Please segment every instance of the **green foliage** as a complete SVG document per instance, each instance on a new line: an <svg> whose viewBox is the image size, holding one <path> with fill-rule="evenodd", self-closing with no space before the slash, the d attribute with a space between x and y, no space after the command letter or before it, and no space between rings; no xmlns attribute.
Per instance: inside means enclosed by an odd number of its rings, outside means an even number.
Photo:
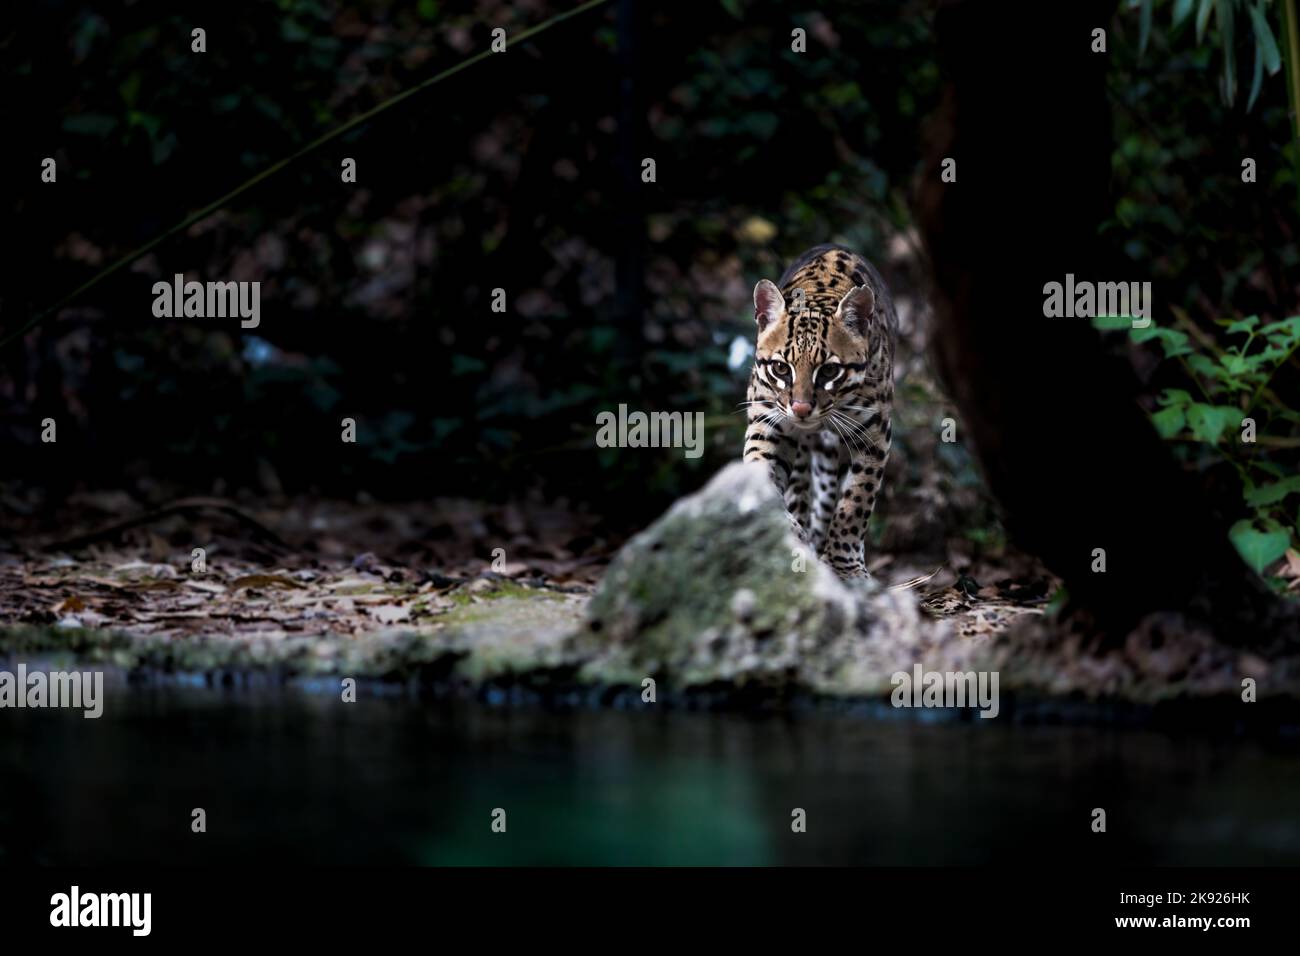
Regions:
<svg viewBox="0 0 1300 956"><path fill-rule="evenodd" d="M1221 92L1229 105L1235 101L1238 85L1236 53L1236 36L1249 30L1253 38L1254 55L1252 79L1247 108L1253 108L1260 92L1264 75L1276 75L1282 68L1281 54L1266 15L1267 0L1164 0L1160 5L1170 7L1173 33L1185 28L1195 10L1195 42L1200 45L1206 41L1211 13L1213 14L1222 56ZM1158 0L1129 0L1129 8L1139 10L1139 50L1145 54L1152 32L1153 12Z"/></svg>
<svg viewBox="0 0 1300 956"><path fill-rule="evenodd" d="M1169 35L1171 51L1195 9L1195 39L1199 66L1208 66L1212 40L1208 28L1212 11L1222 60L1220 87L1223 102L1231 106L1236 102L1238 85L1237 53L1242 45L1240 38L1248 36L1253 65L1246 111L1252 110L1264 89L1264 76L1284 72L1285 94L1289 107L1286 119L1289 130L1288 144L1280 151L1281 158L1291 166L1287 173L1296 192L1296 208L1300 210L1300 27L1297 23L1296 0L1186 0L1171 0L1172 28ZM1129 8L1140 8L1139 51L1145 54L1151 35L1152 10L1157 0L1130 0ZM1269 14L1272 9L1279 10L1280 30L1275 34Z"/></svg>
<svg viewBox="0 0 1300 956"><path fill-rule="evenodd" d="M1273 453L1300 446L1300 414L1290 408L1269 388L1277 373L1300 349L1300 316L1262 324L1258 315L1216 322L1229 344L1221 348L1212 337L1162 327L1132 328L1129 335L1135 343L1160 343L1164 361L1177 361L1199 395L1180 388L1163 388L1157 399L1158 408L1150 417L1162 438L1188 443L1196 450L1198 462L1226 461L1236 468L1243 491L1243 508L1250 515L1234 523L1228 535L1245 561L1261 575L1292 547L1300 547L1300 475L1287 474ZM1113 320L1095 320L1097 328L1114 328ZM1174 310L1182 322L1192 327L1181 310Z"/></svg>
<svg viewBox="0 0 1300 956"><path fill-rule="evenodd" d="M1136 330L1122 317L1097 326L1125 330L1145 353L1139 369L1148 381L1152 423L1186 465L1203 473L1206 484L1240 496L1230 538L1249 565L1264 574L1299 539L1300 499L1291 480L1300 466L1300 421L1295 373L1300 319L1265 319L1297 312L1293 274L1300 262L1292 209L1299 183L1292 93L1294 56L1287 26L1294 1L1270 3L1259 0L1139 0L1128 5L1138 14L1132 31L1117 30L1108 82L1115 124L1112 172L1118 190L1113 216L1101 230L1118 261L1150 281L1175 322ZM1254 62L1250 96L1242 96L1238 65ZM1258 160L1258 181L1243 180L1243 157ZM1245 418L1255 421L1255 442L1242 442ZM1217 313L1247 316L1214 322L1191 317ZM1263 82L1285 68L1288 83Z"/></svg>
<svg viewBox="0 0 1300 956"><path fill-rule="evenodd" d="M1279 523L1270 519L1252 521L1244 519L1235 523L1230 531L1230 537L1245 561L1258 573L1263 574L1272 563L1282 557L1291 544L1291 534Z"/></svg>

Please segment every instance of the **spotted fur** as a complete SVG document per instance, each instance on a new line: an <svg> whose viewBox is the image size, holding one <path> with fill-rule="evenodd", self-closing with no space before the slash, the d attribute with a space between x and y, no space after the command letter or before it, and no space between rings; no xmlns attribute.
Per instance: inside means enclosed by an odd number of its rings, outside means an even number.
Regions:
<svg viewBox="0 0 1300 956"><path fill-rule="evenodd" d="M865 577L865 539L867 524L881 486L891 438L892 375L897 319L890 295L879 274L863 257L838 246L821 245L802 254L776 284L762 279L754 289L757 348L747 396L748 423L743 460L767 462L793 524L803 541L843 577Z"/></svg>

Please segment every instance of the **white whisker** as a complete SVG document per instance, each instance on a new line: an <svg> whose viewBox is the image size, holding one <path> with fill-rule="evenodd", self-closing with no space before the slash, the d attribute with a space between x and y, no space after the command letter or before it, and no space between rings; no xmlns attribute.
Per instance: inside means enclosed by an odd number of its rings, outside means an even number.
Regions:
<svg viewBox="0 0 1300 956"><path fill-rule="evenodd" d="M865 432L862 426L838 412L832 411L832 416L838 420L852 440L850 443L852 447L864 453L866 452L866 441L875 444Z"/></svg>
<svg viewBox="0 0 1300 956"><path fill-rule="evenodd" d="M832 409L831 414L842 422L856 437L869 443L874 447L880 449L878 443L868 434L866 426ZM862 449L865 451L865 444Z"/></svg>
<svg viewBox="0 0 1300 956"><path fill-rule="evenodd" d="M832 411L827 420L840 437L842 442L849 447L851 453L856 450L858 446L854 442L850 435L845 432L837 418L839 417Z"/></svg>

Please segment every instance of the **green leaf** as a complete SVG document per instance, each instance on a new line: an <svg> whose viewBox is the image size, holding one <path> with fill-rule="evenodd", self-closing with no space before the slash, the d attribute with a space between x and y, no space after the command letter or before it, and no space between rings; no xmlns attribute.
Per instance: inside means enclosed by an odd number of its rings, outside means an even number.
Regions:
<svg viewBox="0 0 1300 956"><path fill-rule="evenodd" d="M1161 393L1158 399L1159 403L1163 406L1178 405L1187 405L1192 403L1192 397L1187 391L1180 389L1166 388Z"/></svg>
<svg viewBox="0 0 1300 956"><path fill-rule="evenodd" d="M589 345L594 352L600 353L612 351L617 342L618 336L617 329L609 325L598 325L592 329L589 335Z"/></svg>
<svg viewBox="0 0 1300 956"><path fill-rule="evenodd" d="M1267 528L1261 532L1250 520L1243 519L1235 523L1230 530L1229 537L1246 563L1258 573L1262 574L1266 568L1284 555L1290 544L1290 536L1286 529L1275 521L1267 520L1261 523Z"/></svg>
<svg viewBox="0 0 1300 956"><path fill-rule="evenodd" d="M1195 0L1176 0L1173 6L1172 21L1174 28L1178 27L1192 12L1194 6Z"/></svg>
<svg viewBox="0 0 1300 956"><path fill-rule="evenodd" d="M1226 326L1226 334L1234 334L1244 332L1248 332L1253 329L1259 324L1259 320L1258 316L1251 316L1231 322Z"/></svg>
<svg viewBox="0 0 1300 956"><path fill-rule="evenodd" d="M1186 419L1183 406L1172 405L1153 414L1151 419L1157 431L1162 438L1169 439L1181 432L1184 427Z"/></svg>
<svg viewBox="0 0 1300 956"><path fill-rule="evenodd" d="M453 354L452 359L451 375L456 376L471 375L483 372L487 367L486 363L476 357L458 354Z"/></svg>
<svg viewBox="0 0 1300 956"><path fill-rule="evenodd" d="M133 73L119 85L119 92L125 104L129 108L134 108L142 82L142 74L138 72Z"/></svg>
<svg viewBox="0 0 1300 956"><path fill-rule="evenodd" d="M290 43L302 43L309 39L312 35L311 31L304 27L295 20L291 18L287 18L281 22L281 35L284 40Z"/></svg>
<svg viewBox="0 0 1300 956"><path fill-rule="evenodd" d="M762 141L771 139L776 132L780 123L780 119L776 114L768 112L753 112L745 114L741 122L741 128L749 138Z"/></svg>
<svg viewBox="0 0 1300 956"><path fill-rule="evenodd" d="M1200 5L1197 12L1195 24L1196 30L1196 38L1198 45L1202 42L1205 30L1214 5L1214 0L1200 0Z"/></svg>
<svg viewBox="0 0 1300 956"><path fill-rule="evenodd" d="M1092 326L1098 330L1107 331L1131 328L1132 324L1132 318L1128 316L1097 316L1092 319Z"/></svg>
<svg viewBox="0 0 1300 956"><path fill-rule="evenodd" d="M1300 341L1300 317L1293 317L1268 324L1259 329L1258 334L1269 337L1269 341L1280 347L1287 348L1296 341Z"/></svg>
<svg viewBox="0 0 1300 956"><path fill-rule="evenodd" d="M1262 57L1262 61L1270 76L1274 75L1281 69L1281 60L1278 46L1263 12L1262 6L1255 6L1247 8L1251 18L1257 44L1257 56Z"/></svg>
<svg viewBox="0 0 1300 956"><path fill-rule="evenodd" d="M1225 96L1228 103L1234 103L1236 90L1236 73L1234 35L1234 15L1231 0L1219 0L1216 4L1216 23L1220 31L1224 61Z"/></svg>
<svg viewBox="0 0 1300 956"><path fill-rule="evenodd" d="M107 114L87 113L66 118L63 122L62 127L65 132L103 137L108 135L117 126L118 122L116 118Z"/></svg>
<svg viewBox="0 0 1300 956"><path fill-rule="evenodd" d="M1291 329L1300 335L1300 316L1294 316L1285 319L1270 323L1262 328L1260 332L1266 332L1276 329Z"/></svg>
<svg viewBox="0 0 1300 956"><path fill-rule="evenodd" d="M1286 479L1254 488L1246 493L1245 500L1248 505L1256 508L1276 503L1284 499L1287 495L1300 492L1300 476L1293 476Z"/></svg>
<svg viewBox="0 0 1300 956"><path fill-rule="evenodd" d="M1218 365L1202 354L1194 354L1187 359L1187 364L1192 370L1211 378L1222 379L1224 375L1223 369Z"/></svg>
<svg viewBox="0 0 1300 956"><path fill-rule="evenodd" d="M1250 362L1242 356L1231 353L1225 353L1221 360L1221 363L1225 371L1232 376L1238 376L1249 370L1252 366Z"/></svg>
<svg viewBox="0 0 1300 956"><path fill-rule="evenodd" d="M1262 88L1262 82L1264 73L1263 62L1259 49L1257 46L1252 71L1252 79L1247 106L1247 111L1251 110Z"/></svg>
<svg viewBox="0 0 1300 956"><path fill-rule="evenodd" d="M1212 444L1217 444L1225 431L1239 424L1242 417L1240 410L1231 406L1213 406L1202 403L1194 403L1188 407L1186 415L1187 424L1196 439Z"/></svg>
<svg viewBox="0 0 1300 956"><path fill-rule="evenodd" d="M1252 371L1256 371L1280 361L1286 357L1288 350L1271 345L1258 352L1247 356L1247 363Z"/></svg>
<svg viewBox="0 0 1300 956"><path fill-rule="evenodd" d="M135 110L128 110L126 116L128 128L134 128L139 127L144 129L152 142L156 140L161 128L161 118Z"/></svg>
<svg viewBox="0 0 1300 956"><path fill-rule="evenodd" d="M1159 341L1162 347L1165 359L1192 353L1187 334L1178 330L1163 328L1153 325L1145 328L1134 328L1131 333L1131 339L1138 344L1154 339Z"/></svg>
<svg viewBox="0 0 1300 956"><path fill-rule="evenodd" d="M1142 4L1140 16L1139 54L1144 53L1149 43L1152 24L1152 9L1153 5L1152 0L1142 0Z"/></svg>

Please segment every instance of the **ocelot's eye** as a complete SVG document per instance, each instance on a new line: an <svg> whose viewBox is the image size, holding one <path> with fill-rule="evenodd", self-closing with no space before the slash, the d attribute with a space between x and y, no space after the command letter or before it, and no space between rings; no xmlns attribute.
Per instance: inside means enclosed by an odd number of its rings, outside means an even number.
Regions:
<svg viewBox="0 0 1300 956"><path fill-rule="evenodd" d="M769 370L777 377L788 382L791 377L791 371L789 366L785 362L779 361L771 361L769 364Z"/></svg>
<svg viewBox="0 0 1300 956"><path fill-rule="evenodd" d="M815 381L817 385L823 387L828 387L840 377L843 371L843 367L836 363L824 363L817 372Z"/></svg>

